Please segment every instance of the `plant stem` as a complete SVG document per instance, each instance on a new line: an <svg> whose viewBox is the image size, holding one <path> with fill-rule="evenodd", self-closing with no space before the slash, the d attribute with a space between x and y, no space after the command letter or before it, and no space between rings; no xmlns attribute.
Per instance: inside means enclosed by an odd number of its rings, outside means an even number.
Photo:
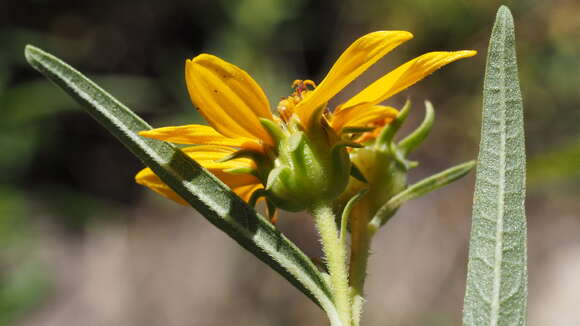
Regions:
<svg viewBox="0 0 580 326"><path fill-rule="evenodd" d="M326 265L330 275L331 286L334 302L343 326L350 326L352 322L351 294L348 282L348 273L346 259L346 246L345 239L339 237L340 233L336 223L335 216L331 208L325 205L321 205L314 208L313 213L315 217L315 223L321 238L322 248L326 258Z"/></svg>
<svg viewBox="0 0 580 326"><path fill-rule="evenodd" d="M365 204L361 203L362 205L355 206L352 213L351 222L351 248L350 269L349 273L351 278L352 298L352 306L353 326L359 326L362 314L364 299L364 286L367 273L367 265L370 252L371 239L376 231L376 229L369 225L368 210Z"/></svg>

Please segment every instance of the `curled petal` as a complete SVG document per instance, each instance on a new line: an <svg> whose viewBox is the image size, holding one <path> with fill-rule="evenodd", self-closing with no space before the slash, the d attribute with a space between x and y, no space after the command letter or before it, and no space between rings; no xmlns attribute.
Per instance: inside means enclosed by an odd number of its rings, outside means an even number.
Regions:
<svg viewBox="0 0 580 326"><path fill-rule="evenodd" d="M335 63L321 83L298 104L295 110L303 124L308 123L312 114L322 105L326 103L346 86L366 70L373 64L397 46L413 37L411 33L404 31L377 31L363 36L350 45L341 55Z"/></svg>
<svg viewBox="0 0 580 326"><path fill-rule="evenodd" d="M138 134L141 136L154 139L180 144L220 145L256 150L261 152L261 146L254 139L243 137L238 137L234 138L226 137L211 127L203 125L197 125L193 124L189 125L170 127L166 127L143 131Z"/></svg>
<svg viewBox="0 0 580 326"><path fill-rule="evenodd" d="M341 106L341 110L366 103L377 104L418 82L438 69L446 65L459 59L470 57L476 54L476 51L464 50L465 51L445 52L430 52L411 60L385 75L364 89Z"/></svg>
<svg viewBox="0 0 580 326"><path fill-rule="evenodd" d="M396 117L398 113L398 110L392 107L379 105L370 106L366 103L341 110L332 115L331 126L339 133L344 127L365 127L374 122L379 121L383 121L386 119L392 119Z"/></svg>
<svg viewBox="0 0 580 326"><path fill-rule="evenodd" d="M242 69L215 56L207 54L202 54L186 62L186 69L185 76L189 94L194 105L198 107L201 113L206 119L217 131L225 136L233 138L241 137L262 139L266 144L272 144L271 138L259 122L259 118L272 119L269 103L263 91L255 81Z"/></svg>

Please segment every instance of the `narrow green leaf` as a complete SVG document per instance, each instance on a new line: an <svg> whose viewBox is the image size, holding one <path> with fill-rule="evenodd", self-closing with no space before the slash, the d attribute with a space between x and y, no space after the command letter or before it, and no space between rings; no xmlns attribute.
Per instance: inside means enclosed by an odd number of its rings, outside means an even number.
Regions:
<svg viewBox="0 0 580 326"><path fill-rule="evenodd" d="M525 157L522 101L517 73L514 27L512 15L507 7L501 6L498 11L489 46L483 93L483 119L474 200L472 226L470 243L466 293L465 297L463 321L465 326L501 326L526 324L527 283L526 222L524 205L525 191Z"/></svg>
<svg viewBox="0 0 580 326"><path fill-rule="evenodd" d="M137 135L139 131L151 129L149 125L113 97L73 68L52 55L32 46L27 46L25 50L26 58L31 65L57 84L84 106L88 113L100 123L158 175L167 184L178 193L212 223L230 236L242 246L279 273L326 311L331 319L336 315L329 288L322 275L308 257L268 221L240 199L226 186L178 149L169 143L144 138Z"/></svg>
<svg viewBox="0 0 580 326"><path fill-rule="evenodd" d="M372 228L377 229L388 221L394 214L401 205L407 201L417 198L442 187L455 181L466 175L475 165L475 161L471 161L450 168L441 172L426 178L406 188L406 189L394 196L385 204L379 209L369 224Z"/></svg>

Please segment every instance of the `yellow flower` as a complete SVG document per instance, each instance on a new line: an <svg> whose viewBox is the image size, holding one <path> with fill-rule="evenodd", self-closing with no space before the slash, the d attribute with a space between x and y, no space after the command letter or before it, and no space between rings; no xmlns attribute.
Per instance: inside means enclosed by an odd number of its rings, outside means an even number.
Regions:
<svg viewBox="0 0 580 326"><path fill-rule="evenodd" d="M206 145L185 148L186 153L213 173L247 202L254 191L264 187L279 206L284 206L284 201L292 201L292 196L297 196L301 200L321 194L323 200L340 194L346 186L350 165L344 146L352 144L353 133L371 130L387 123L397 115L398 111L392 107L380 105L384 100L414 84L441 67L456 60L475 55L476 51L433 52L417 57L385 75L344 103L331 110L327 106L328 101L373 64L397 46L412 38L412 34L404 31L377 31L363 36L350 45L336 61L324 79L316 86L314 82L297 80L293 85L295 91L277 105L278 114L273 115L268 100L260 86L243 69L207 53L186 61L185 77L189 94L193 103L211 126L193 125L160 128L141 132L141 136L181 144ZM136 175L137 182L151 188L161 194L184 204L182 199L158 179L148 168ZM308 165L311 160L320 160L319 164L311 164L321 171L312 172L309 166L299 173L287 170L295 168L296 162ZM299 158L287 154L300 146L304 147ZM288 209L296 210L302 208L300 203L293 203ZM338 163L343 157L347 162ZM300 186L307 188L299 191Z"/></svg>

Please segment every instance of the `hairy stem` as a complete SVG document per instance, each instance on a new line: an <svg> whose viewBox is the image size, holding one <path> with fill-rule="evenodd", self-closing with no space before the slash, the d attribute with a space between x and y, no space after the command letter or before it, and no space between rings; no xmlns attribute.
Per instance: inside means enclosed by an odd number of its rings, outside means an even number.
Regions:
<svg viewBox="0 0 580 326"><path fill-rule="evenodd" d="M327 268L329 272L334 303L342 322L343 326L348 326L352 325L352 320L351 295L348 280L348 274L346 258L346 246L345 239L340 237L340 233L336 223L335 216L331 208L325 205L320 205L313 210L316 226L320 235L323 251L325 255Z"/></svg>
<svg viewBox="0 0 580 326"><path fill-rule="evenodd" d="M350 270L349 272L351 277L350 284L352 288L352 306L353 326L359 326L364 302L364 288L368 259L370 251L371 240L376 230L369 225L368 210L365 204L361 203L353 209L351 220L351 247Z"/></svg>

